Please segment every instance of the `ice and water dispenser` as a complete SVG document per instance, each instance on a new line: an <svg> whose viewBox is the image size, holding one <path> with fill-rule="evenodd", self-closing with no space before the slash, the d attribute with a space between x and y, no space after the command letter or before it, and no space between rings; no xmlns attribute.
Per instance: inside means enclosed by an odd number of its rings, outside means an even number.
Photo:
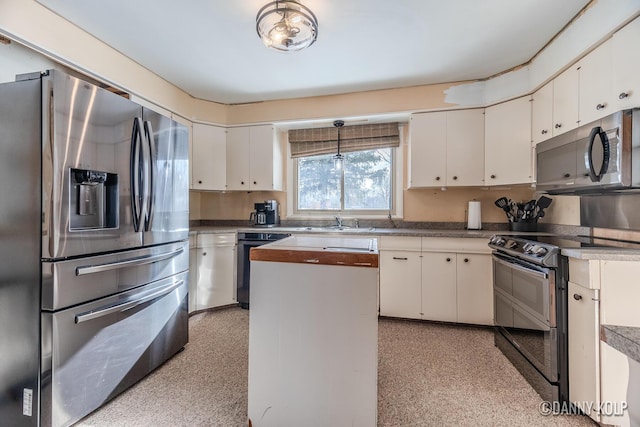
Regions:
<svg viewBox="0 0 640 427"><path fill-rule="evenodd" d="M70 230L104 229L117 228L119 224L118 217L118 174L92 170L70 168Z"/></svg>

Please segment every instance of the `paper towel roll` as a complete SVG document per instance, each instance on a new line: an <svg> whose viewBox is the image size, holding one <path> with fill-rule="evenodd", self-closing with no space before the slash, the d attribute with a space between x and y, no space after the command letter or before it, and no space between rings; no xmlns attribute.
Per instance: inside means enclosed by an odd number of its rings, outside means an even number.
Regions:
<svg viewBox="0 0 640 427"><path fill-rule="evenodd" d="M467 229L474 230L478 230L482 228L481 221L481 205L480 201L469 201L468 206L468 220Z"/></svg>

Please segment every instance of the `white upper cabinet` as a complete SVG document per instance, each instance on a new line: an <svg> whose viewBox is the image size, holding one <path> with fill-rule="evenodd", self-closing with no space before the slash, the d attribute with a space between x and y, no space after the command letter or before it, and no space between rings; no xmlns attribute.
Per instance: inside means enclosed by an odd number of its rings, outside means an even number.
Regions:
<svg viewBox="0 0 640 427"><path fill-rule="evenodd" d="M614 112L613 81L612 40L609 39L582 59L579 64L579 115L580 125L584 125Z"/></svg>
<svg viewBox="0 0 640 427"><path fill-rule="evenodd" d="M484 184L484 128L485 124L484 109L447 111L447 145L446 163L447 173L447 186L480 186Z"/></svg>
<svg viewBox="0 0 640 427"><path fill-rule="evenodd" d="M531 106L530 97L527 96L485 108L485 185L502 185L524 183L529 183L533 181L533 172L531 137Z"/></svg>
<svg viewBox="0 0 640 427"><path fill-rule="evenodd" d="M226 149L227 169L226 174L227 190L268 191L282 191L282 154L279 141L276 137L273 125L261 125L263 126L236 127L228 129Z"/></svg>
<svg viewBox="0 0 640 427"><path fill-rule="evenodd" d="M553 132L553 81L551 81L534 93L532 99L532 138L534 145L551 137Z"/></svg>
<svg viewBox="0 0 640 427"><path fill-rule="evenodd" d="M412 114L410 124L409 171L408 186L412 188L421 187L439 187L446 186L446 112L435 112L431 113Z"/></svg>
<svg viewBox="0 0 640 427"><path fill-rule="evenodd" d="M221 191L226 190L226 132L225 128L205 124L193 123L193 142L191 162L192 172L192 183L191 188L195 190L216 190Z"/></svg>
<svg viewBox="0 0 640 427"><path fill-rule="evenodd" d="M479 109L415 114L411 116L409 163L409 187L479 186L483 185L484 173L484 109Z"/></svg>
<svg viewBox="0 0 640 427"><path fill-rule="evenodd" d="M640 50L639 46L640 36L640 17L636 19L616 33L614 35L612 40L613 62L615 65L613 68L613 94L615 106L612 110L615 111L628 108L640 107Z"/></svg>
<svg viewBox="0 0 640 427"><path fill-rule="evenodd" d="M565 132L577 128L579 121L579 107L578 103L579 91L579 67L576 65L569 68L553 80L553 122L552 135L555 136Z"/></svg>

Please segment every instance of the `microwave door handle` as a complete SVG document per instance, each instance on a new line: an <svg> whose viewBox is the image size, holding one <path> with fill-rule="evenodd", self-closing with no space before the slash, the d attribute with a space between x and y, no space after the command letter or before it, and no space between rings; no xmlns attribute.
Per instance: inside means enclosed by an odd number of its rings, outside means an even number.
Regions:
<svg viewBox="0 0 640 427"><path fill-rule="evenodd" d="M586 154L586 165L592 182L600 182L603 175L607 173L609 167L610 153L610 143L606 134L599 125L592 129L589 137L589 141ZM593 148L596 137L599 137L603 152L603 159L598 172L596 172L593 162Z"/></svg>
<svg viewBox="0 0 640 427"><path fill-rule="evenodd" d="M131 195L131 204L133 225L136 232L140 231L141 214L140 191L140 142L142 138L142 130L140 124L140 118L136 117L133 124L131 142L130 165Z"/></svg>
<svg viewBox="0 0 640 427"><path fill-rule="evenodd" d="M168 294L185 283L182 279L176 282L164 287L161 289L148 295L140 297L142 293L132 297L132 300L118 304L105 306L75 316L75 322L76 324L102 317L103 317L116 312L123 312L139 305L159 298Z"/></svg>
<svg viewBox="0 0 640 427"><path fill-rule="evenodd" d="M548 273L531 269L516 263L507 261L500 258L494 255L493 254L493 259L497 262L506 266L517 270L526 274L537 278L548 279Z"/></svg>
<svg viewBox="0 0 640 427"><path fill-rule="evenodd" d="M148 167L148 185L149 191L147 201L147 215L145 219L144 231L150 231L155 209L155 168L154 166L156 157L154 139L152 125L150 121L144 121L144 131L149 150L147 159L145 161Z"/></svg>

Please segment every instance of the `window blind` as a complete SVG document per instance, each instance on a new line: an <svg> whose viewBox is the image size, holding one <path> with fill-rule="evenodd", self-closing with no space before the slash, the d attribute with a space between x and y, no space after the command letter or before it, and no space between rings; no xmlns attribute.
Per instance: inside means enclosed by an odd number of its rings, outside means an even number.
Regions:
<svg viewBox="0 0 640 427"><path fill-rule="evenodd" d="M396 147L400 146L399 125L395 123L382 123L346 126L340 128L340 153L391 147ZM298 129L288 131L288 138L290 145L292 158L331 154L337 152L338 129L334 127Z"/></svg>

